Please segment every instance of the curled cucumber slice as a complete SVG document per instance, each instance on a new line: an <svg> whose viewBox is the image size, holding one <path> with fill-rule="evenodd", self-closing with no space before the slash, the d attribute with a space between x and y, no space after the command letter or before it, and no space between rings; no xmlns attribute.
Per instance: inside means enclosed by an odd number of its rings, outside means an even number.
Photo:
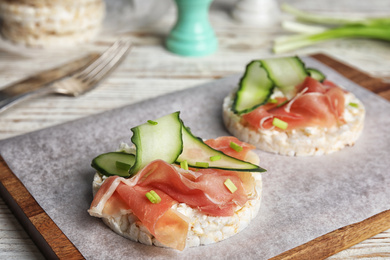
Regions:
<svg viewBox="0 0 390 260"><path fill-rule="evenodd" d="M317 80L318 81L323 82L326 78L326 77L322 72L317 69L312 68L308 68L307 70L311 77Z"/></svg>
<svg viewBox="0 0 390 260"><path fill-rule="evenodd" d="M108 152L110 153L105 153L98 156L93 159L91 165L95 169L100 173L107 176L111 176L115 175L123 177L130 177L129 171L130 167L134 164L135 160L135 155L121 152Z"/></svg>
<svg viewBox="0 0 390 260"><path fill-rule="evenodd" d="M129 170L130 175L134 175L141 169L154 160L160 159L165 161L168 163L174 163L179 155L181 154L183 148L182 137L182 122L179 116L179 111L160 118L132 128L133 135L131 139L136 148L135 163Z"/></svg>
<svg viewBox="0 0 390 260"><path fill-rule="evenodd" d="M308 75L320 81L325 80L325 75L317 69L310 68L306 68L302 60L297 56L292 57L272 58L252 61L247 66L244 74L240 81L238 89L234 98L232 108L233 112L240 115L241 114L248 113L258 107L267 103L275 88L278 88L288 99L292 99L296 94L296 86L304 81L304 80Z"/></svg>
<svg viewBox="0 0 390 260"><path fill-rule="evenodd" d="M257 107L266 103L273 91L274 87L274 83L268 78L267 71L262 67L262 63L259 61L253 61L247 65L245 73L240 82L240 89L236 92L236 96L233 105L233 111L238 114L249 112Z"/></svg>
<svg viewBox="0 0 390 260"><path fill-rule="evenodd" d="M206 168L215 168L227 170L240 171L258 172L262 172L266 171L266 170L254 164L231 157L219 151L212 148L203 142L203 140L193 135L188 128L184 127L182 128L183 144L183 151L177 159L177 163L180 163L184 161L187 161L188 166L196 168L205 168L204 164L207 165ZM215 158L218 157L218 160L214 160L211 158Z"/></svg>
<svg viewBox="0 0 390 260"><path fill-rule="evenodd" d="M237 171L264 172L266 170L254 164L234 158L212 148L206 144L199 138L193 135L187 127L185 127L179 116L180 112L176 112L160 118L132 128L133 135L131 139L136 148L136 155L119 152L114 152L100 155L93 159L92 163L92 167L102 174L109 176L114 175L125 177L131 177L151 162L159 159L171 164L175 163L179 164L185 161L187 166L198 168L214 168Z"/></svg>

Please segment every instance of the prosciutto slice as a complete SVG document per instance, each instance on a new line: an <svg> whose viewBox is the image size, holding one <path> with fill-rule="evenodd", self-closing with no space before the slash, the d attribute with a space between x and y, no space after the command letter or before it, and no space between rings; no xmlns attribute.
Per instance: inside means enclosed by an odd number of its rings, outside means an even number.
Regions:
<svg viewBox="0 0 390 260"><path fill-rule="evenodd" d="M185 171L177 168L161 160L157 160L150 163L131 179L114 176L107 178L96 194L89 210L90 215L98 217L116 216L123 213L132 212L159 242L167 246L181 250L184 249L189 225L187 218L171 208L175 203L184 203L206 214L217 216L232 216L236 208L245 204L254 187L254 180L250 173L243 173L211 169L205 169L194 171ZM153 189L161 198L161 202L154 204L149 201L144 194ZM227 179L231 180L238 189L232 194L224 184Z"/></svg>
<svg viewBox="0 0 390 260"><path fill-rule="evenodd" d="M188 222L185 216L171 209L171 206L176 203L174 200L167 195L159 191L155 191L162 199L160 203L154 204L147 199L145 195L149 190L147 188L136 186L134 182L128 180L117 176L112 176L105 181L95 196L88 212L93 216L98 217L116 217L120 213L132 213L137 216L147 229L164 245L180 250L185 249L185 240L187 236L188 228Z"/></svg>
<svg viewBox="0 0 390 260"><path fill-rule="evenodd" d="M244 142L241 142L240 140L233 136L222 136L224 137L219 137L215 139L210 139L205 141L206 144L215 149L223 152L223 153L235 158L242 160L245 160L247 153L251 150L255 149L255 146L252 145ZM230 145L231 141L243 147L243 150L239 152L231 148Z"/></svg>
<svg viewBox="0 0 390 260"><path fill-rule="evenodd" d="M276 104L268 104L261 106L247 114L243 115L243 121L256 128L267 129L275 128L272 124L273 118L277 118L288 123L287 130L295 129L313 126L330 127L344 122L343 118L344 104L344 91L333 83L329 81L321 83L308 76L303 83L297 86L297 95L291 100L284 104L286 99L278 98Z"/></svg>

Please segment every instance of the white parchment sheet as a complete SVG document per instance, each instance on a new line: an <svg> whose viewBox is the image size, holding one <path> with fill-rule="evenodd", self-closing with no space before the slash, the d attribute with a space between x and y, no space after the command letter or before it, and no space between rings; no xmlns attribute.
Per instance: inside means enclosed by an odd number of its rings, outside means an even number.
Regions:
<svg viewBox="0 0 390 260"><path fill-rule="evenodd" d="M99 154L117 149L121 142L130 143L131 133L130 128L144 122L148 119L154 119L169 113L180 110L182 119L195 135L206 139L228 134L223 125L221 117L222 99L237 86L239 76L234 76L182 91L61 125L10 139L0 141L0 152L11 169L23 183L41 206L87 259L123 259L127 257L134 259L170 258L195 259L245 259L250 258L267 259L336 229L362 220L390 208L390 103L344 78L332 70L312 59L305 58L306 64L321 70L332 80L354 93L364 103L367 113L363 134L354 146L330 155L314 157L288 157L257 151L261 159L261 166L269 171L263 174L264 186L263 199L259 214L244 231L226 240L213 245L187 249L182 252L135 243L114 233L98 219L88 215L87 210L92 200L91 184L93 179L94 171L90 166L92 158Z"/></svg>

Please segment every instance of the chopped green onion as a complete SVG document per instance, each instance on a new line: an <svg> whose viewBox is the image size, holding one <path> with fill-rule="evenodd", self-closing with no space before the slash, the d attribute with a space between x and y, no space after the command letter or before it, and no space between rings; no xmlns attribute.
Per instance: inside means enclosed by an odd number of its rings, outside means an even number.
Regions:
<svg viewBox="0 0 390 260"><path fill-rule="evenodd" d="M280 107L289 102L287 101L289 100L286 100L281 103L276 106L279 107Z"/></svg>
<svg viewBox="0 0 390 260"><path fill-rule="evenodd" d="M357 103L351 102L350 101L349 106L356 108L360 107L359 106Z"/></svg>
<svg viewBox="0 0 390 260"><path fill-rule="evenodd" d="M288 123L277 118L274 118L272 123L274 126L284 130L286 130L288 126Z"/></svg>
<svg viewBox="0 0 390 260"><path fill-rule="evenodd" d="M214 155L216 156L211 156L210 159L210 161L217 161L221 159L221 156L219 155Z"/></svg>
<svg viewBox="0 0 390 260"><path fill-rule="evenodd" d="M152 125L156 125L159 123L157 122L152 120L148 120L147 122Z"/></svg>
<svg viewBox="0 0 390 260"><path fill-rule="evenodd" d="M196 162L195 165L199 167L206 168L208 168L209 167L209 163L205 162Z"/></svg>
<svg viewBox="0 0 390 260"><path fill-rule="evenodd" d="M185 161L180 162L180 167L185 170L188 170L188 164L187 160L183 160Z"/></svg>
<svg viewBox="0 0 390 260"><path fill-rule="evenodd" d="M230 142L230 148L231 148L237 152L241 152L243 149L243 147L233 142Z"/></svg>
<svg viewBox="0 0 390 260"><path fill-rule="evenodd" d="M274 104L278 102L276 99L271 98L267 101L270 103L273 103Z"/></svg>
<svg viewBox="0 0 390 260"><path fill-rule="evenodd" d="M131 165L123 162L117 161L116 162L116 168L124 170L128 170L127 171L130 169Z"/></svg>
<svg viewBox="0 0 390 260"><path fill-rule="evenodd" d="M237 190L237 188L233 182L229 179L227 179L224 183L224 184L232 194L233 193Z"/></svg>
<svg viewBox="0 0 390 260"><path fill-rule="evenodd" d="M150 191L145 194L148 199L150 202L155 204L161 202L161 197L153 190Z"/></svg>

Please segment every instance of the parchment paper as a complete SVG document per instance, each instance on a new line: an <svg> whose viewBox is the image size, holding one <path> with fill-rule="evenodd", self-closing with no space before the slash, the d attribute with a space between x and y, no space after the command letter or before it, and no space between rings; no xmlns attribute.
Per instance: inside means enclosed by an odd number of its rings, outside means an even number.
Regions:
<svg viewBox="0 0 390 260"><path fill-rule="evenodd" d="M390 103L344 78L332 70L312 59L305 58L307 65L320 69L331 79L357 95L366 106L367 113L363 134L354 146L330 155L314 157L288 157L257 151L261 159L261 166L269 170L263 174L264 186L263 199L259 215L253 220L248 228L231 238L213 245L187 249L183 252L142 245L121 237L110 230L98 219L88 215L87 210L92 200L92 192L91 187L94 171L90 166L91 159L99 154L117 149L121 141L130 143L131 133L130 128L144 122L148 119L154 119L169 113L180 110L182 119L195 135L205 138L211 138L228 134L223 125L221 117L221 107L223 98L236 87L240 75L234 76L182 91L61 125L10 139L0 142L0 152L11 169L24 184L40 205L87 259L122 259L126 257L145 259L159 258L206 259L238 259L245 258L267 259L336 229L362 220L390 208L390 159L390 119L389 115Z"/></svg>

